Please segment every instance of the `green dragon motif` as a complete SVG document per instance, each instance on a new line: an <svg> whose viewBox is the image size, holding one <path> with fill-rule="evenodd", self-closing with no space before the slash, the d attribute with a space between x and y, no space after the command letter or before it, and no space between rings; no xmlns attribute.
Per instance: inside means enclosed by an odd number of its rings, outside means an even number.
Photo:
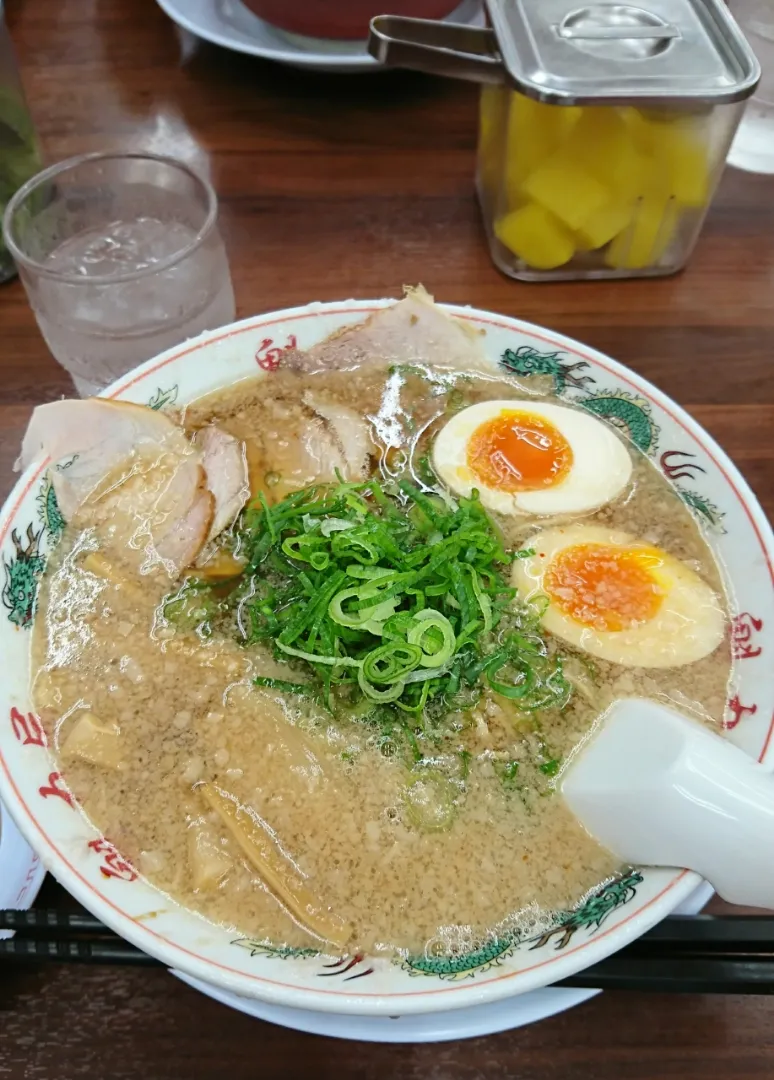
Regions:
<svg viewBox="0 0 774 1080"><path fill-rule="evenodd" d="M524 936L516 930L490 939L471 951L455 955L411 955L394 959L394 963L413 976L429 976L452 981L473 977L499 965L520 947L528 944L531 950L543 947L556 935L560 935L554 949L563 950L578 930L585 929L595 933L612 912L634 899L637 887L644 879L639 871L631 871L604 886L575 909L561 912L557 923L552 929L538 936ZM283 960L316 958L324 955L317 949L273 945L267 942L246 938L236 938L231 943L247 950L251 957L260 956ZM359 954L342 971L349 971L353 964L362 960ZM344 960L325 967L340 968ZM371 974L371 969L361 974Z"/></svg>
<svg viewBox="0 0 774 1080"><path fill-rule="evenodd" d="M148 406L154 410L159 410L175 403L177 399L179 389L177 384L176 384L165 390L158 388L148 402Z"/></svg>
<svg viewBox="0 0 774 1080"><path fill-rule="evenodd" d="M643 453L651 455L656 451L658 436L658 428L653 419L649 403L641 398L632 396L624 391L603 392L581 400L577 404L622 430L627 436Z"/></svg>
<svg viewBox="0 0 774 1080"><path fill-rule="evenodd" d="M452 981L474 976L497 966L514 951L522 943L516 933L492 938L476 949L456 955L429 956L425 955L409 955L396 962L411 975L433 976L446 980Z"/></svg>
<svg viewBox="0 0 774 1080"><path fill-rule="evenodd" d="M284 946L274 946L268 943L247 938L238 938L231 941L231 945L236 945L249 951L251 957L262 956L284 960L289 959L303 959L321 956L320 949Z"/></svg>
<svg viewBox="0 0 774 1080"><path fill-rule="evenodd" d="M677 488L679 495L690 509L707 525L713 529L723 533L727 532L722 522L725 515L713 502L696 492L688 490Z"/></svg>
<svg viewBox="0 0 774 1080"><path fill-rule="evenodd" d="M45 559L39 552L42 531L35 532L31 523L26 530L26 544L23 544L15 528L10 534L16 553L10 561L4 561L5 581L1 596L2 602L8 612L8 619L20 628L28 628L32 623L37 595L38 580L45 568Z"/></svg>
<svg viewBox="0 0 774 1080"><path fill-rule="evenodd" d="M562 359L560 352L540 352L526 345L514 350L506 349L501 358L500 364L505 370L513 374L524 376L539 375L550 376L553 381L553 387L555 395L562 395L569 385L577 389L585 389L586 384L597 381L590 375L578 377L571 372L590 367L589 363L585 361L570 363Z"/></svg>
<svg viewBox="0 0 774 1080"><path fill-rule="evenodd" d="M52 546L59 540L66 524L59 508L54 487L48 475L44 480L36 500L38 504L40 517L44 532L48 537L49 541Z"/></svg>
<svg viewBox="0 0 774 1080"><path fill-rule="evenodd" d="M632 900L635 896L637 886L642 883L643 877L637 870L631 872L609 883L574 910L561 913L560 921L555 927L536 938L530 947L531 951L545 946L554 935L560 935L554 949L559 950L566 948L574 934L580 929L587 929L593 932L601 927L606 918L616 909Z"/></svg>
<svg viewBox="0 0 774 1080"><path fill-rule="evenodd" d="M531 951L543 947L557 934L556 950L564 950L578 929L588 929L593 934L612 912L631 901L636 896L636 888L644 879L638 871L631 872L609 883L575 909L561 912L557 924L550 930L536 937L521 937L518 931L491 939L475 950L454 956L409 956L396 961L409 975L432 976L447 980L456 980L477 975L499 965L522 945L529 945Z"/></svg>
<svg viewBox="0 0 774 1080"><path fill-rule="evenodd" d="M583 391L590 396L578 399L578 404L622 430L633 443L646 454L653 454L656 450L658 430L647 401L621 390L604 391L590 394L587 386L597 381L592 375L576 376L573 372L590 366L586 360L568 364L560 352L540 352L526 345L514 350L508 349L501 355L500 366L510 373L523 376L549 376L553 382L553 392L560 397L569 387Z"/></svg>

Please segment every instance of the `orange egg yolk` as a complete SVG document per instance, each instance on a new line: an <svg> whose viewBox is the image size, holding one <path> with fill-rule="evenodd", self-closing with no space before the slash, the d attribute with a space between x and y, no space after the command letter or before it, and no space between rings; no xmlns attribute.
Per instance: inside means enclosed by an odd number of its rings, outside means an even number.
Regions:
<svg viewBox="0 0 774 1080"><path fill-rule="evenodd" d="M468 466L479 482L489 488L507 492L531 491L553 486L565 478L572 465L573 457L571 447L560 431L544 418L528 412L515 410L502 412L476 429L468 441L467 454Z"/></svg>
<svg viewBox="0 0 774 1080"><path fill-rule="evenodd" d="M661 606L664 594L654 573L663 560L656 548L627 549L603 544L581 544L562 549L554 558L544 576L544 586L553 604L568 616L583 625L598 631L613 632L624 630L653 619Z"/></svg>

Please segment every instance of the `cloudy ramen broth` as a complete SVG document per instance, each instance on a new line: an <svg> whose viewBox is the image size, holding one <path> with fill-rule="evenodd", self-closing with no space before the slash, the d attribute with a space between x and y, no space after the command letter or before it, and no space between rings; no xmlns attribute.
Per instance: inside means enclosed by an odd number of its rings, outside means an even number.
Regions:
<svg viewBox="0 0 774 1080"><path fill-rule="evenodd" d="M89 818L148 879L186 907L255 939L313 948L325 937L351 949L452 952L514 925L545 927L557 909L567 909L623 868L574 821L554 789L562 767L612 699L635 694L668 700L713 724L721 718L730 664L726 643L704 658L678 667L636 668L589 656L542 632L548 662L561 653L566 692L545 708L522 710L522 701L497 694L486 681L425 716L362 700L357 707L325 709L319 697L282 689L310 683L310 665L263 642L240 644L238 615L229 604L231 549L240 526L221 537L220 552L200 573L221 579L206 595L193 591L194 607L169 606L170 580L163 572L140 575L113 555L107 570L100 560L107 526L85 508L65 533L44 581L34 637L34 698L69 785ZM309 401L369 417L368 471L390 491L393 478L430 482L428 458L434 438L448 420L472 404L494 400L552 402L539 378L486 377L363 365L347 372L282 368L267 379L245 381L187 407L182 418L189 433L212 423L245 441L252 493L276 507L320 465L320 449L298 450L318 423ZM640 453L627 445L635 462L625 490L595 514L568 517L632 534L680 559L722 596L717 567L692 518L672 489ZM222 792L272 847L271 862L322 916L323 922L306 920L240 846L217 799L202 799L202 790ZM117 735L106 751L82 757L68 742L68 731L85 710ZM536 528L568 521L491 513L508 552L528 549Z"/></svg>

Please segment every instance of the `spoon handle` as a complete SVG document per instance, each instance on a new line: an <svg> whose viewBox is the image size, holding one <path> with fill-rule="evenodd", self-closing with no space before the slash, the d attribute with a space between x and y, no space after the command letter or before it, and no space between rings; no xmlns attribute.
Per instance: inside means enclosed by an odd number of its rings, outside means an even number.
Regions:
<svg viewBox="0 0 774 1080"><path fill-rule="evenodd" d="M645 699L624 699L615 703L604 717L597 733L572 762L563 779L562 793L571 811L591 834L625 862L635 865L684 867L702 874L725 900L736 904L773 908L774 899L774 780L769 772L734 745L672 709Z"/></svg>

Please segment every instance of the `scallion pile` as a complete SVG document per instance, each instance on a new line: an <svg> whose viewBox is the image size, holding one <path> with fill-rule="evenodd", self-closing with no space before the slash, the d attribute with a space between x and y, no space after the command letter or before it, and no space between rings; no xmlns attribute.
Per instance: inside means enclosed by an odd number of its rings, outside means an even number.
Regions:
<svg viewBox="0 0 774 1080"><path fill-rule="evenodd" d="M289 665L288 680L259 679L259 683L287 692L313 695L328 710L358 717L380 706L413 715L415 728L423 730L442 714L472 705L483 687L512 701L524 712L565 705L569 692L559 658L550 654L538 629L540 610L520 604L508 582L508 565L527 552L507 553L496 528L476 498L453 500L447 493L423 491L406 480L384 483L372 480L362 483L340 483L297 490L272 507L262 495L243 512L235 534L235 554L246 562L243 574L216 607L230 611L243 645L264 644ZM177 610L210 611L202 582L190 581L191 604L176 594Z"/></svg>

